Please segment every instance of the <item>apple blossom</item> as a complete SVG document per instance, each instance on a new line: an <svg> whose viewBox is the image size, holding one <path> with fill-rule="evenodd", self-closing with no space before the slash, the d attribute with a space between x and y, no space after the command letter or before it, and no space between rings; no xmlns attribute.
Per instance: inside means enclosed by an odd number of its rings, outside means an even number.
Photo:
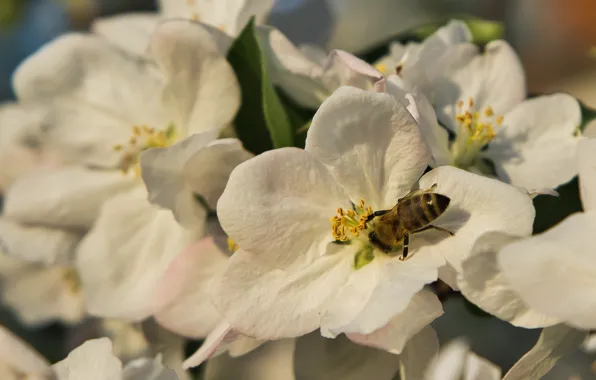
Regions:
<svg viewBox="0 0 596 380"><path fill-rule="evenodd" d="M0 325L0 377L4 380L16 380L20 379L35 380L41 380L48 379L51 374L50 364L38 353L26 343L12 333L5 327Z"/></svg>
<svg viewBox="0 0 596 380"><path fill-rule="evenodd" d="M319 328L324 336L334 337L343 332L357 342L400 353L406 341L442 312L435 295L422 290L424 286L438 279L438 270L451 274L459 271L474 242L482 233L493 230L524 236L531 233L534 211L529 197L514 187L451 167L438 168L421 177L431 159L416 122L406 108L391 95L342 87L322 104L309 130L305 150L286 148L264 153L238 166L233 172L218 205L218 216L225 231L241 247L229 260L228 267L215 287L213 301L225 320L238 332L260 339L271 339L300 336ZM420 190L437 186L435 191L452 199L448 209L435 224L454 232L455 236L436 231L412 236L409 260L399 260L396 254L387 254L370 243L368 236L370 223L357 223L373 211L391 208L418 183Z"/></svg>

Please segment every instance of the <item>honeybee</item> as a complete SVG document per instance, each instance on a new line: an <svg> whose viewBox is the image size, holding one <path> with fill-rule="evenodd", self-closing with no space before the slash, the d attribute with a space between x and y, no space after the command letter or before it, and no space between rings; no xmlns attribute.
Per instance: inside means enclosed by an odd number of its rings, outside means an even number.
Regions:
<svg viewBox="0 0 596 380"><path fill-rule="evenodd" d="M402 255L399 259L403 261L408 257L409 235L432 229L438 230L453 235L452 231L430 224L436 219L445 212L450 203L450 198L444 195L433 192L437 185L435 184L428 189L424 190L414 190L403 197L398 199L397 203L391 210L381 210L373 212L367 219L367 223L374 221L373 229L368 235L371 243L387 253L393 252L393 247L402 244Z"/></svg>

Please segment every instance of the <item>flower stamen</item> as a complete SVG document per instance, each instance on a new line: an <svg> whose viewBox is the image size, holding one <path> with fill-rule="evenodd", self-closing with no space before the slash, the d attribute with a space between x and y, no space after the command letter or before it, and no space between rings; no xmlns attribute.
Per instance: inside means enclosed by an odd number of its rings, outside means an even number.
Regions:
<svg viewBox="0 0 596 380"><path fill-rule="evenodd" d="M335 240L341 242L347 242L354 238L356 238L360 236L361 231L366 230L369 216L373 214L372 206L366 206L365 200L361 199L358 205L351 209L345 210L341 208L338 208L335 216L331 218L332 230L332 234Z"/></svg>

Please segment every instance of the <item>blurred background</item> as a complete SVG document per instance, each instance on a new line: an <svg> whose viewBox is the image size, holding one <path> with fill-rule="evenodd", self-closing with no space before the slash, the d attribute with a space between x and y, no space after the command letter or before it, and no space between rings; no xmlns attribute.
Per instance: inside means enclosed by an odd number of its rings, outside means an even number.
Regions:
<svg viewBox="0 0 596 380"><path fill-rule="evenodd" d="M475 33L481 43L484 35L502 37L509 41L519 53L527 72L528 87L531 94L565 91L577 97L589 106L596 108L596 0L396 0L392 2L385 0L279 0L268 22L279 28L297 44L306 43L345 49L367 56L375 47L362 48L360 41L370 33L378 35L379 45L402 33L415 30L420 33L453 17L475 17L496 22L479 25ZM18 63L48 41L70 30L87 30L94 19L123 12L156 10L155 0L0 0L0 101L12 99L11 75ZM444 341L459 336L468 336L476 352L507 369L534 344L540 331L515 329L504 322L478 315L460 298L451 298L446 301L446 314L434 323ZM61 326L50 326L34 331L23 328L8 309L0 313L0 323L6 324L32 343L52 361L61 359L65 352L56 344L47 344L76 338L66 336ZM595 356L586 354L578 354L563 361L547 378L553 380L596 379L592 368ZM375 25L393 25L393 30L375 31Z"/></svg>

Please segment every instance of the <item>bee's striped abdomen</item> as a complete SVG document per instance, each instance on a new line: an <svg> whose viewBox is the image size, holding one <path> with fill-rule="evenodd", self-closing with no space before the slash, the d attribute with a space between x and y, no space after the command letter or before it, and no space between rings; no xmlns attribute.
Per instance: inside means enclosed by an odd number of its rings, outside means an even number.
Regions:
<svg viewBox="0 0 596 380"><path fill-rule="evenodd" d="M398 204L398 214L403 225L408 231L415 231L428 225L442 214L448 206L450 201L449 198L443 195L434 193L427 193L414 196L405 199Z"/></svg>

